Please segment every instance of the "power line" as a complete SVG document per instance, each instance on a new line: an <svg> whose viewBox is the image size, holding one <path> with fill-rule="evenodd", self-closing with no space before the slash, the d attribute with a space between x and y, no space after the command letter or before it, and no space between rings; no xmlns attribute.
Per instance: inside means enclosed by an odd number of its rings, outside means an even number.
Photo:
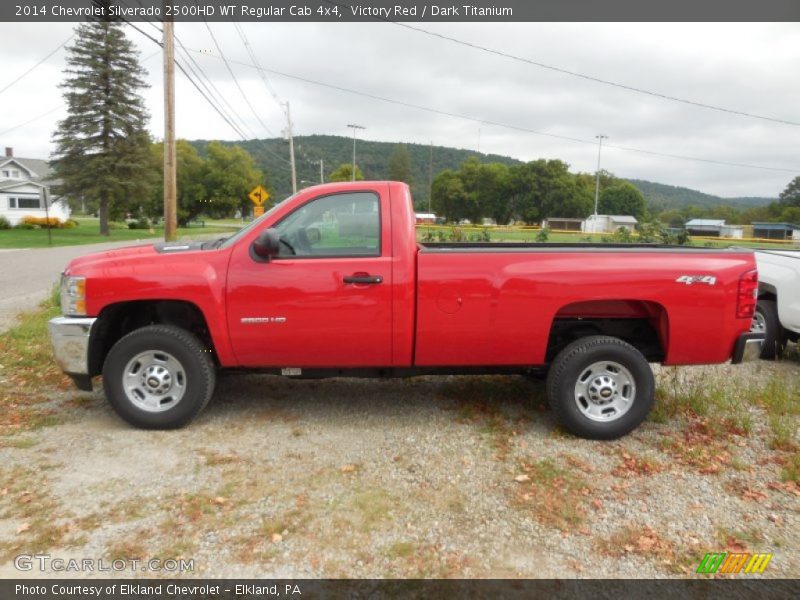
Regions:
<svg viewBox="0 0 800 600"><path fill-rule="evenodd" d="M204 20L207 29L224 63L240 94L248 106L255 117L264 129L274 137L278 137L262 120L243 90L239 82L221 48L208 22Z"/></svg>
<svg viewBox="0 0 800 600"><path fill-rule="evenodd" d="M0 135L4 135L23 127L41 119L55 112L63 107L63 103L43 113L24 122L7 129L0 131Z"/></svg>
<svg viewBox="0 0 800 600"><path fill-rule="evenodd" d="M187 52L182 42L177 35L173 35L175 40L183 51L183 54L178 53L197 80L205 88L207 95L207 101L213 101L217 106L213 107L218 113L225 112L223 117L226 121L243 140L248 139L244 129L249 129L244 121L236 112L224 96L216 87L213 82L202 69L192 56ZM155 29L160 36L164 32L151 21L145 22ZM135 0L140 7L145 8L141 0ZM161 46L161 41L150 39ZM223 103L228 108L227 112L222 107ZM251 137L256 137L254 132L250 131ZM121 0L122 4L130 6L125 1ZM136 27L137 31L142 32Z"/></svg>
<svg viewBox="0 0 800 600"><path fill-rule="evenodd" d="M74 38L75 34L74 33L65 40L35 64L24 72L23 73L0 90L0 94L1 94L10 88L37 68Z"/></svg>
<svg viewBox="0 0 800 600"><path fill-rule="evenodd" d="M276 70L261 67L266 72L298 81L376 100L441 115L542 136L595 146L595 141L536 130L517 125L447 111L400 100L385 97L329 83L322 82ZM626 151L689 161L695 161L721 165L781 172L798 173L800 169L782 168L731 162L655 151L625 146L606 144L606 147ZM240 61L233 60L229 62L258 69L256 65ZM191 49L193 52L204 54L198 50Z"/></svg>
<svg viewBox="0 0 800 600"><path fill-rule="evenodd" d="M205 93L189 74L178 60L175 60L175 63L184 75L200 94L219 115L243 140L246 139L242 132L237 127L216 105ZM162 46L161 42L144 31L130 21L124 21L129 25L157 45Z"/></svg>
<svg viewBox="0 0 800 600"><path fill-rule="evenodd" d="M283 111L283 103L261 67L260 63L245 33L237 22L233 21L233 24L249 55L251 60L258 68L258 72L263 83L272 97L281 109Z"/></svg>
<svg viewBox="0 0 800 600"><path fill-rule="evenodd" d="M24 122L7 129L0 131L0 135L4 135L37 121L47 116L60 109L64 106L63 101L61 104L43 113ZM157 51L142 59L143 63L148 61L161 51Z"/></svg>
<svg viewBox="0 0 800 600"><path fill-rule="evenodd" d="M800 122L746 112L683 98L621 83L551 65L471 42L466 41L408 24L389 20L382 17L377 16L373 18L401 27L467 47L505 58L567 75L633 92L715 111L792 126L800 126ZM331 0L322 0L327 3L339 6L343 8L348 7L336 3Z"/></svg>
<svg viewBox="0 0 800 600"><path fill-rule="evenodd" d="M187 79L206 101L217 113L234 131L243 141L247 141L247 137L240 127L233 120L233 118L225 113L221 106L218 106L212 98L213 94L205 92L176 57L175 64ZM141 34L160 47L162 46L161 42L144 31L130 21L124 21ZM289 161L267 148L263 148L265 152L288 165ZM215 91L219 94L217 88L202 70L198 63L192 59L191 62L201 71ZM202 84L208 89L203 80L197 73L192 70L198 80ZM187 50L176 36L176 40L190 58ZM189 68L191 71L191 64Z"/></svg>

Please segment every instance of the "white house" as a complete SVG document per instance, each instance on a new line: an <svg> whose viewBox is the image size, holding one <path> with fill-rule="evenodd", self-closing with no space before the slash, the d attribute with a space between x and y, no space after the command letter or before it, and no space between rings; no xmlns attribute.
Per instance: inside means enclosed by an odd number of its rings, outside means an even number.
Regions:
<svg viewBox="0 0 800 600"><path fill-rule="evenodd" d="M586 233L613 233L623 227L632 232L634 231L638 223L637 219L633 216L617 215L591 215L582 223L582 231Z"/></svg>
<svg viewBox="0 0 800 600"><path fill-rule="evenodd" d="M65 200L51 197L49 190L51 170L47 162L43 160L14 157L12 148L6 147L4 157L0 158L0 216L4 217L13 225L18 224L25 216L44 217L48 215L63 221L69 218L70 210ZM45 197L49 202L49 207L45 207Z"/></svg>

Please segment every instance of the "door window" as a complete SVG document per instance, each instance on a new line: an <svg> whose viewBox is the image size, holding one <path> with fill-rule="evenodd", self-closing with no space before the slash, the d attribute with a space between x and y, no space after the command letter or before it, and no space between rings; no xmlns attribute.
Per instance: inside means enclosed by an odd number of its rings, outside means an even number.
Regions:
<svg viewBox="0 0 800 600"><path fill-rule="evenodd" d="M281 240L280 257L376 257L381 255L380 240L381 227L380 222L379 197L373 192L352 192L321 197L305 204L290 214L275 226Z"/></svg>

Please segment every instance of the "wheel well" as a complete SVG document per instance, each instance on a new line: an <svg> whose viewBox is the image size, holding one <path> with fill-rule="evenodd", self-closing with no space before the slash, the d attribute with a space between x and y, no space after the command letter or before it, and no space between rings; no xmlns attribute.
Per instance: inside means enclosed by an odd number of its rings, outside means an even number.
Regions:
<svg viewBox="0 0 800 600"><path fill-rule="evenodd" d="M196 305L184 301L162 300L135 301L111 305L103 309L99 315L92 330L90 343L89 364L90 375L97 375L101 373L106 356L117 341L130 332L145 326L157 324L177 326L194 334L211 352L215 362L218 363L213 346L213 342L203 313Z"/></svg>
<svg viewBox="0 0 800 600"><path fill-rule="evenodd" d="M659 304L642 301L620 300L622 301L597 301L577 303L563 307L557 314L551 327L545 361L551 362L561 349L579 338L596 335L604 335L619 338L630 344L642 353L649 362L662 362L666 354L665 349L668 336L668 324L666 310Z"/></svg>
<svg viewBox="0 0 800 600"><path fill-rule="evenodd" d="M764 283L760 283L758 291L758 299L777 301L777 294L776 290L773 286Z"/></svg>

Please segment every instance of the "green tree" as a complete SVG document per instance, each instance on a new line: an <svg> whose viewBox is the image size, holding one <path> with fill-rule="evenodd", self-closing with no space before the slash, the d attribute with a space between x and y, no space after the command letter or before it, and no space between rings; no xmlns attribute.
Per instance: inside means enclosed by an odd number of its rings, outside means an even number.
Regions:
<svg viewBox="0 0 800 600"><path fill-rule="evenodd" d="M214 217L230 216L237 208L245 212L251 209L252 205L247 195L255 186L260 184L266 186L262 172L257 168L250 154L239 146L232 146L224 145L218 142L210 142L206 147L207 158L205 169L204 184L206 192L207 207L202 211Z"/></svg>
<svg viewBox="0 0 800 600"><path fill-rule="evenodd" d="M646 203L643 195L640 190L628 182L624 181L619 181L601 192L598 205L598 211L600 214L613 215L630 215L640 219L646 214Z"/></svg>
<svg viewBox="0 0 800 600"><path fill-rule="evenodd" d="M512 167L510 173L510 185L513 213L520 219L529 224L538 222L548 217L565 217L582 218L591 213L592 199L589 189L580 176L573 175L568 171L569 165L563 161L539 159L525 164Z"/></svg>
<svg viewBox="0 0 800 600"><path fill-rule="evenodd" d="M146 199L152 182L152 164L149 135L146 130L148 117L140 91L145 87L144 72L139 63L137 52L122 30L121 24L116 22L94 21L78 25L74 43L68 47L66 78L61 84L68 112L67 117L59 122L53 138L56 146L53 156L54 177L60 181L54 191L72 200L82 196L90 205L98 206L101 235L109 235L109 219L123 215L129 203Z"/></svg>
<svg viewBox="0 0 800 600"><path fill-rule="evenodd" d="M199 215L212 209L206 187L208 162L200 156L195 147L185 140L178 140L176 144L177 188L177 217L179 225L184 226ZM154 186L151 202L147 211L151 217L159 217L163 211L163 176L158 184ZM163 143L155 143L152 148L154 162L157 166L159 173L163 173Z"/></svg>
<svg viewBox="0 0 800 600"><path fill-rule="evenodd" d="M586 188L580 181L567 172L549 181L544 194L541 211L542 217L584 218L591 214L593 207L593 198Z"/></svg>
<svg viewBox="0 0 800 600"><path fill-rule="evenodd" d="M789 206L783 209L779 217L779 221L787 223L800 224L800 206Z"/></svg>
<svg viewBox="0 0 800 600"><path fill-rule="evenodd" d="M797 176L791 181L779 196L779 202L784 205L791 206L800 206L800 176Z"/></svg>
<svg viewBox="0 0 800 600"><path fill-rule="evenodd" d="M404 182L410 185L412 182L412 175L411 158L407 148L404 144L398 144L395 148L389 159L389 179L393 181L399 181Z"/></svg>
<svg viewBox="0 0 800 600"><path fill-rule="evenodd" d="M658 221L665 224L669 227L678 228L683 227L685 222L684 218L678 210L673 209L663 211L658 214Z"/></svg>
<svg viewBox="0 0 800 600"><path fill-rule="evenodd" d="M343 182L352 181L353 177L352 176L353 172L352 168L352 164L343 163L328 176L328 181L333 182ZM360 181L365 179L360 168L356 164L355 173L355 180Z"/></svg>
<svg viewBox="0 0 800 600"><path fill-rule="evenodd" d="M469 216L471 211L468 205L468 198L461 179L457 173L449 168L438 174L433 180L432 189L432 207L436 214L443 217L449 222L458 221Z"/></svg>

